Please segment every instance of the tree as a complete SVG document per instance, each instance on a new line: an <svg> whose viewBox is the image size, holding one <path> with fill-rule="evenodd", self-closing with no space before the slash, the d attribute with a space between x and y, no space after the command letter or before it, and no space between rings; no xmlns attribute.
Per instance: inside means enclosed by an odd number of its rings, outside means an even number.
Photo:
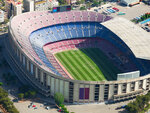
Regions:
<svg viewBox="0 0 150 113"><path fill-rule="evenodd" d="M58 0L59 4L62 5L67 4L65 0Z"/></svg>
<svg viewBox="0 0 150 113"><path fill-rule="evenodd" d="M0 88L0 104L8 111L6 112L13 113L20 113L18 111L14 106L12 101L8 98L8 94L4 89Z"/></svg>
<svg viewBox="0 0 150 113"><path fill-rule="evenodd" d="M98 1L94 0L93 2L93 6L94 6L98 7L99 3Z"/></svg>
<svg viewBox="0 0 150 113"><path fill-rule="evenodd" d="M27 92L25 92L24 95L25 98L28 98L29 97L29 93Z"/></svg>
<svg viewBox="0 0 150 113"><path fill-rule="evenodd" d="M8 96L8 94L4 89L0 88L0 98L4 98Z"/></svg>
<svg viewBox="0 0 150 113"><path fill-rule="evenodd" d="M85 3L85 0L79 0L81 4Z"/></svg>
<svg viewBox="0 0 150 113"><path fill-rule="evenodd" d="M76 3L77 5L82 4L86 1L84 0L78 0Z"/></svg>
<svg viewBox="0 0 150 113"><path fill-rule="evenodd" d="M32 91L30 90L28 91L28 95L30 98L34 98L36 95L36 91Z"/></svg>
<svg viewBox="0 0 150 113"><path fill-rule="evenodd" d="M126 108L126 110L130 113L137 113L138 112L138 108L135 104L134 102L130 102L130 104L129 102Z"/></svg>
<svg viewBox="0 0 150 113"><path fill-rule="evenodd" d="M78 5L82 3L79 1L76 2L77 6Z"/></svg>
<svg viewBox="0 0 150 113"><path fill-rule="evenodd" d="M56 93L54 96L55 103L58 105L63 104L64 100L64 96L60 93Z"/></svg>
<svg viewBox="0 0 150 113"><path fill-rule="evenodd" d="M135 101L128 103L127 107L126 105L126 110L130 113L136 113L143 112L145 108L146 110L148 106L149 108L150 94L150 93L148 93L145 95L137 96Z"/></svg>
<svg viewBox="0 0 150 113"><path fill-rule="evenodd" d="M85 6L81 6L83 7L80 7L80 10L86 10Z"/></svg>
<svg viewBox="0 0 150 113"><path fill-rule="evenodd" d="M23 93L19 93L18 96L18 97L21 101L24 97L24 94Z"/></svg>
<svg viewBox="0 0 150 113"><path fill-rule="evenodd" d="M4 85L2 84L4 83L0 82L0 86Z"/></svg>

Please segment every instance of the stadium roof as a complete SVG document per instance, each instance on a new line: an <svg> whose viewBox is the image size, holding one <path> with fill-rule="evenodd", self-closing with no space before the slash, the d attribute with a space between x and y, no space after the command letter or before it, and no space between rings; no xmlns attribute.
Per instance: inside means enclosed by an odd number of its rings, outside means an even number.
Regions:
<svg viewBox="0 0 150 113"><path fill-rule="evenodd" d="M102 24L113 32L121 38L119 39L122 39L131 50L136 57L139 58L146 59L150 60L150 34L141 28L137 25L136 25L132 22L124 18L117 17L115 18L114 18L110 20L103 23L100 24Z"/></svg>

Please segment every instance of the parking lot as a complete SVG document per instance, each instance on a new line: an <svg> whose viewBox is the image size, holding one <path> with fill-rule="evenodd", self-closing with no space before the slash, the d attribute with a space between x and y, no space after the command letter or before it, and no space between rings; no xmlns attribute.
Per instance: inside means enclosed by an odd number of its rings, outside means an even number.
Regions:
<svg viewBox="0 0 150 113"><path fill-rule="evenodd" d="M150 6L146 5L143 3L138 4L132 7L121 6L116 3L109 3L112 7L113 8L114 7L120 10L118 11L120 12L124 12L126 14L124 15L118 15L117 16L118 12L114 13L110 13L109 15L113 17L119 16L117 17L123 17L129 20L130 20L145 13L150 12ZM93 10L98 9L99 14L100 13L103 13L103 9L107 10L105 9L107 8L100 9L101 7L102 6L99 7L91 8L90 11L95 11Z"/></svg>
<svg viewBox="0 0 150 113"><path fill-rule="evenodd" d="M116 16L124 17L125 18L129 20L130 20L136 17L146 13L149 12L150 12L150 6L143 4L145 3L141 3L132 7L123 7L116 4L113 5L113 6L118 8L120 12L124 12L127 14L123 15L118 15L115 13L113 14L112 12L111 16L115 17Z"/></svg>
<svg viewBox="0 0 150 113"><path fill-rule="evenodd" d="M107 105L103 103L97 104L92 104L76 105L66 105L67 109L71 112L78 113L111 113L109 112L114 113L126 113L125 109L124 108L120 108L121 106L125 105L130 101L124 101L126 102L122 102L114 104ZM24 101L22 102L17 103L15 102L14 104L16 107L20 112L21 113L58 113L57 109L55 108L54 107L49 109L50 110L45 109L45 108L42 103L38 103L34 102L34 105L36 105L37 109L34 109L34 107L28 108L28 107L31 103L31 101ZM119 108L120 109L117 109L115 108Z"/></svg>
<svg viewBox="0 0 150 113"><path fill-rule="evenodd" d="M31 107L33 106L29 107L27 106L31 105L31 101L27 100L29 101L24 101L16 103L18 102L16 102L14 103L15 107L21 112L19 113L58 113L56 108L50 108L48 111L45 107L44 105L43 107L43 103L40 103L34 102L35 107ZM36 110L35 108L36 106Z"/></svg>
<svg viewBox="0 0 150 113"><path fill-rule="evenodd" d="M103 103L99 104L93 104L79 105L71 105L67 106L68 110L71 111L75 112L76 113L127 113L124 108L121 108L121 106L125 105L131 101L130 99L130 101L126 101L114 104L111 104L107 105ZM115 109L118 108L120 109Z"/></svg>
<svg viewBox="0 0 150 113"><path fill-rule="evenodd" d="M150 11L150 6L146 5L143 3L141 3L131 7L122 6L117 4L118 3L107 3L109 4L98 7L91 8L90 11L93 11L101 13L114 17L121 17L125 18L129 20L131 20L142 15L146 13L149 13ZM150 23L150 22L148 22L144 24L136 24L145 30L146 31L150 33L150 26L147 25L147 23ZM113 9L118 9L116 10ZM115 10L113 11L110 10Z"/></svg>

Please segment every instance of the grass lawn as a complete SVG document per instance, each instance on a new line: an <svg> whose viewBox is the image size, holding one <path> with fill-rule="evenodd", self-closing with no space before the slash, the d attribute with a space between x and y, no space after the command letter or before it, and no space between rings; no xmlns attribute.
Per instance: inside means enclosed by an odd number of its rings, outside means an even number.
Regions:
<svg viewBox="0 0 150 113"><path fill-rule="evenodd" d="M94 81L112 80L116 80L117 79L117 75L120 71L113 65L112 61L108 59L108 58L100 49L96 48L88 48L84 49L72 50L65 51L58 53L55 54L56 57L62 64L72 76L73 78L77 80Z"/></svg>

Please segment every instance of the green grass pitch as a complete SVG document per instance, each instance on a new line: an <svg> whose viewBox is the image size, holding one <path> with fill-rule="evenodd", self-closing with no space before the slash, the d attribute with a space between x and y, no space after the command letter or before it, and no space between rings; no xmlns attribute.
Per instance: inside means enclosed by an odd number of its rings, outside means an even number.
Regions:
<svg viewBox="0 0 150 113"><path fill-rule="evenodd" d="M74 79L78 80L93 81L113 80L115 80L117 79L117 74L120 72L119 69L117 69L104 53L99 49L97 48L87 48L85 49L71 50L65 51L58 53L55 54L56 57L67 70L71 75Z"/></svg>

